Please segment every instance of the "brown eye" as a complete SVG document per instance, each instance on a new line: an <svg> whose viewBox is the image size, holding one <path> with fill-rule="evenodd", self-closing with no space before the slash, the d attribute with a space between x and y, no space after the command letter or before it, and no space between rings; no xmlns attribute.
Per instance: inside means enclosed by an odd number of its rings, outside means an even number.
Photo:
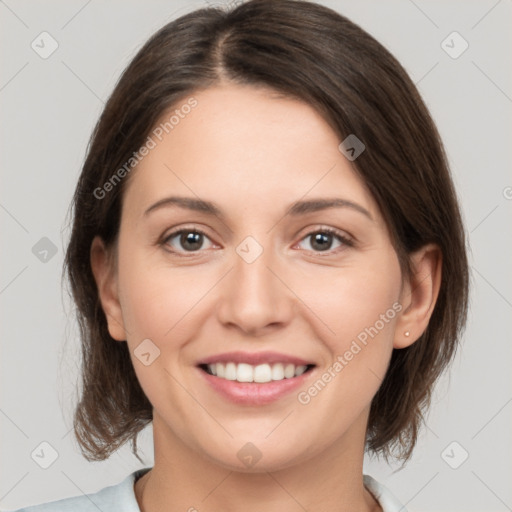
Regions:
<svg viewBox="0 0 512 512"><path fill-rule="evenodd" d="M204 243L206 239L210 240L203 231L196 229L180 229L166 236L162 243L167 246L171 246L171 252L187 252L191 253L196 252L203 248Z"/></svg>
<svg viewBox="0 0 512 512"><path fill-rule="evenodd" d="M342 233L330 228L324 228L309 233L301 240L310 240L310 245L311 249L307 249L316 252L336 252L337 248L345 246L353 246L352 241L342 234ZM336 239L340 242L338 246L332 249L333 244Z"/></svg>

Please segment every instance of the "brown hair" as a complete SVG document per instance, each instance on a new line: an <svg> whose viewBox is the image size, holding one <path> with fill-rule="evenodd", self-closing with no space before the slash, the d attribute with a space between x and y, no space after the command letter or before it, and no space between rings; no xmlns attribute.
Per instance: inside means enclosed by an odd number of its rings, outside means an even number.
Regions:
<svg viewBox="0 0 512 512"><path fill-rule="evenodd" d="M65 265L77 310L82 342L82 389L73 424L83 455L89 460L103 460L130 439L137 459L137 435L152 419L152 407L136 377L126 343L119 343L110 337L89 260L91 241L98 234L108 246L115 246L120 223L122 193L129 174L98 199L98 191L144 142L162 114L189 94L223 81L262 86L313 105L324 117L341 140L353 133L367 146L353 166L374 197L387 224L404 275L410 274L410 253L433 241L442 251L443 266L441 288L428 328L412 346L393 351L388 371L372 403L367 432L367 449L375 454L393 455L406 461L411 456L434 384L454 356L467 316L469 281L464 229L442 142L419 92L400 64L385 48L359 26L327 7L301 0L251 0L232 9L206 8L191 12L164 26L146 42L121 76L95 128L73 199L73 225Z"/></svg>

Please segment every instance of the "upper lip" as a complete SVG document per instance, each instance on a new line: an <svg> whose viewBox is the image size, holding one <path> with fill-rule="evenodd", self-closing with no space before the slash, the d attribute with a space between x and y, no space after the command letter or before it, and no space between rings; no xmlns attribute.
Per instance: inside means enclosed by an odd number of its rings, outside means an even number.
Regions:
<svg viewBox="0 0 512 512"><path fill-rule="evenodd" d="M235 351L210 356L198 362L198 365L205 365L217 363L226 363L230 362L239 363L244 363L252 365L265 364L273 364L278 363L293 364L297 366L308 365L313 365L314 363L295 356L269 351L252 353L240 351Z"/></svg>

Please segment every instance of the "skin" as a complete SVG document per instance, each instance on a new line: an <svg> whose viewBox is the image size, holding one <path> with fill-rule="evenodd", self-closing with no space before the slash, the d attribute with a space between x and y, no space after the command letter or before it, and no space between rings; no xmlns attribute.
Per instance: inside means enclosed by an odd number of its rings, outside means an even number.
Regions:
<svg viewBox="0 0 512 512"><path fill-rule="evenodd" d="M401 270L385 224L376 203L348 161L338 149L341 140L313 107L296 100L277 96L262 88L225 83L193 94L199 103L134 169L124 192L120 232L116 250L108 250L98 237L91 246L91 263L112 338L127 342L137 377L153 408L154 468L135 484L136 497L143 512L198 510L205 511L376 511L382 509L363 485L362 474L365 435L371 401L385 374L393 348L402 349L417 340L427 326L438 295L441 272L440 251L430 244L411 256L415 275L402 281ZM212 390L197 373L196 362L207 356L234 350L253 352L272 350L301 357L317 365L300 391L308 389L365 328L371 326L397 302L403 307L307 406L298 402L296 391L273 403L260 406L234 405ZM296 200L333 197L345 198L367 209L372 219L351 208L335 208L294 217L285 214L288 206ZM166 206L144 216L145 209L171 194L216 202L224 217ZM162 242L173 230L183 227L203 229L207 234L191 253L177 235ZM355 241L352 247L332 236L326 251L319 250L312 235L328 226ZM160 349L160 355L147 367L134 356L134 350L147 337ZM264 248L262 254L249 265L235 250L250 235ZM263 454L255 465L246 468L236 453L249 441Z"/></svg>

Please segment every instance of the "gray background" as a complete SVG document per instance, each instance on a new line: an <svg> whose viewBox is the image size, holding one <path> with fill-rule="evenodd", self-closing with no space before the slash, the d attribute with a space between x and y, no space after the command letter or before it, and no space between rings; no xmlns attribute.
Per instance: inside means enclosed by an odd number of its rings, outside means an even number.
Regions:
<svg viewBox="0 0 512 512"><path fill-rule="evenodd" d="M141 44L164 23L207 3L176 1L46 1L0 0L2 71L0 78L2 185L0 195L0 221L3 238L0 271L1 330L0 501L3 510L94 491L117 482L141 466L126 446L105 462L91 464L82 457L70 429L76 387L78 338L69 300L61 290L61 268L67 236L66 213L94 123L118 77ZM463 345L449 374L437 386L427 428L423 431L411 462L401 472L381 461L365 459L365 470L390 488L411 511L512 511L512 446L511 323L512 294L510 264L512 260L510 226L512 183L510 168L512 85L510 61L512 4L511 0L453 1L332 1L321 1L364 27L398 58L416 82L438 126L445 143L470 236L473 291L470 318ZM455 60L446 53L440 43L455 30L469 43L469 48ZM45 60L30 47L43 30L49 32L60 46ZM30 455L43 442L50 443L59 456L51 466L43 470ZM152 435L150 427L140 437L145 466L153 465ZM45 236L56 246L56 254L42 252L48 245ZM461 48L460 41L454 41L452 52ZM453 470L462 460L466 450L469 459Z"/></svg>

